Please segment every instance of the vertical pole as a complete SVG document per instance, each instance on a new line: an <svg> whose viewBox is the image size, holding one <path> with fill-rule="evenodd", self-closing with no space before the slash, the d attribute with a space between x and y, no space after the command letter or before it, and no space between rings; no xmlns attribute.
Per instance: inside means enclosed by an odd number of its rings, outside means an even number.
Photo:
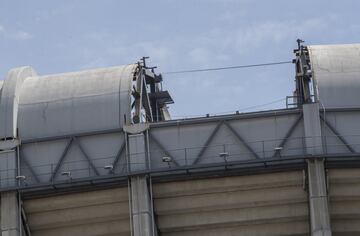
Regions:
<svg viewBox="0 0 360 236"><path fill-rule="evenodd" d="M185 161L185 165L186 167L188 162L187 159L187 148L184 148Z"/></svg>
<svg viewBox="0 0 360 236"><path fill-rule="evenodd" d="M132 207L132 203L131 199L132 201L131 192L131 182L129 177L128 179L128 194L129 208L130 230L130 235L133 236L133 228L132 215L133 217L132 211L133 213Z"/></svg>
<svg viewBox="0 0 360 236"><path fill-rule="evenodd" d="M22 219L21 215L22 209L21 194L19 190L18 193L18 197L17 195L18 201L18 218L19 232L19 236L22 236ZM20 167L21 166L20 161L20 150L19 146L16 147L17 163L17 176L21 176L21 172ZM21 187L21 178L18 178L18 187Z"/></svg>
<svg viewBox="0 0 360 236"><path fill-rule="evenodd" d="M262 148L263 158L265 158L265 148L264 139L262 142Z"/></svg>
<svg viewBox="0 0 360 236"><path fill-rule="evenodd" d="M50 176L53 176L53 170L54 172L53 167L53 162L51 165L51 171ZM53 184L53 181L55 177L56 177L55 175L53 179L52 177L51 180L51 184Z"/></svg>

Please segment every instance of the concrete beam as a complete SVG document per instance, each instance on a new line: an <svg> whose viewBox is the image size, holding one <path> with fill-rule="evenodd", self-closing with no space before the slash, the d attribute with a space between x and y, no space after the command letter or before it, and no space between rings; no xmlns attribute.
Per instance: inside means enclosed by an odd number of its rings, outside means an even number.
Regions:
<svg viewBox="0 0 360 236"><path fill-rule="evenodd" d="M311 230L313 236L332 236L330 221L328 202L326 179L323 159L315 159L313 160L308 160L308 177L310 214Z"/></svg>
<svg viewBox="0 0 360 236"><path fill-rule="evenodd" d="M330 236L332 235L330 223L330 217L328 203L327 187L325 174L324 159L313 159L308 161L308 169L309 203L310 216L311 234L313 236ZM304 128L306 150L307 154L318 155L324 154L323 147L319 107L319 103L303 104Z"/></svg>
<svg viewBox="0 0 360 236"><path fill-rule="evenodd" d="M152 196L150 193L150 189L148 185L147 176L142 175L140 176L135 176L130 178L130 197L130 201L131 223L132 231L134 236L155 236L155 231L154 218L152 202ZM147 170L149 166L147 158L149 154L147 150L147 145L148 141L143 132L138 134L128 134L127 138L128 161L130 171L134 171Z"/></svg>
<svg viewBox="0 0 360 236"><path fill-rule="evenodd" d="M137 176L131 178L131 205L132 211L133 233L134 236L154 236L153 219L152 220L153 214L150 199L148 186L147 184L147 180L145 176Z"/></svg>
<svg viewBox="0 0 360 236"><path fill-rule="evenodd" d="M303 107L304 132L305 136L306 153L314 155L319 154L323 154L323 149L322 136L320 118L319 108L319 104L317 103L313 103L311 104L304 104Z"/></svg>

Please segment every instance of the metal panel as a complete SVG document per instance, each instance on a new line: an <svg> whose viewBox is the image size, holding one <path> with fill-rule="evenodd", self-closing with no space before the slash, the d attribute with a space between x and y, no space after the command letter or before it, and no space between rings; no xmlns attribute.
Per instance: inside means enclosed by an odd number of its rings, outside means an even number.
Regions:
<svg viewBox="0 0 360 236"><path fill-rule="evenodd" d="M70 134L93 131L108 129L113 129L121 127L124 122L124 115L128 121L130 117L130 100L131 86L133 75L136 65L123 66L62 74L29 77L24 82L21 90L19 106L19 133L22 139L35 138Z"/></svg>
<svg viewBox="0 0 360 236"><path fill-rule="evenodd" d="M347 141L348 145L350 145L355 152L360 152L360 127L358 124L360 118L360 114L358 111L334 112L327 111L324 113L322 113L323 118L326 119L327 123L333 127L343 139ZM325 142L327 149L328 153L336 153L347 152L347 147L340 141L338 136L334 133L323 123L323 127L327 133L325 134L326 136Z"/></svg>
<svg viewBox="0 0 360 236"><path fill-rule="evenodd" d="M265 158L272 157L274 150L279 144L289 128L296 120L299 114L290 114L278 116L276 114L271 117L254 117L251 119L244 119L240 117L238 120L232 120L228 122L231 126L233 130L229 130L228 127L219 127L224 121L216 122L210 118L207 122L184 124L175 126L171 124L167 127L162 126L158 127L154 126L151 129L152 136L156 136L157 140L162 144L162 149L164 149L181 164L185 163L189 164L193 163L206 163L223 162L224 158L220 158L219 154L228 154L227 161L245 160L253 158L255 156ZM303 154L302 131L303 127L299 125L298 130L289 138L287 146L283 149L282 154L287 155L296 155ZM155 146L150 143L151 158L153 167L161 167L161 153ZM241 135L242 142L235 134L234 132ZM202 157L200 162L198 157Z"/></svg>
<svg viewBox="0 0 360 236"><path fill-rule="evenodd" d="M313 75L316 99L327 108L359 107L360 107L360 96L359 92L360 86L360 44L346 44L342 45L324 45L308 46Z"/></svg>

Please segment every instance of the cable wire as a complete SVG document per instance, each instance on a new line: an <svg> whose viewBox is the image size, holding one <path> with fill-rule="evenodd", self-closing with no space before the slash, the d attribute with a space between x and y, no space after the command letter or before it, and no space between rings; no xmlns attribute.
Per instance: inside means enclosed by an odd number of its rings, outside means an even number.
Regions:
<svg viewBox="0 0 360 236"><path fill-rule="evenodd" d="M291 61L282 61L278 62L274 62L257 64L239 65L236 66L220 67L211 68L197 69L186 70L172 71L161 73L164 74L177 74L188 73L203 72L214 71L225 70L238 69L245 68L258 67L271 66L285 64L289 64L293 62Z"/></svg>
<svg viewBox="0 0 360 236"><path fill-rule="evenodd" d="M242 112L250 110L256 108L264 107L270 105L278 103L284 101L286 101L286 98L282 98L280 99L274 100L266 103L254 105L252 106L241 108L237 110L226 111L214 113L215 114L210 114L208 115L214 116L226 114L231 114L235 112ZM197 117L201 117L205 115L203 114L199 114L195 115L191 115L181 116L182 115L175 116L171 116L174 118L184 118Z"/></svg>

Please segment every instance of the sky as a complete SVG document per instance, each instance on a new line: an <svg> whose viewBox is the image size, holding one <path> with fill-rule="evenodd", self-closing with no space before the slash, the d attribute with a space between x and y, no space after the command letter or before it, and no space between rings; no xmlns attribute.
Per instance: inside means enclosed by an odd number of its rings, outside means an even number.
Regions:
<svg viewBox="0 0 360 236"><path fill-rule="evenodd" d="M0 0L0 78L4 79L11 68L27 65L32 66L39 75L67 72L134 63L144 56L150 56L148 64L157 67L157 72L163 73L164 82L163 87L170 91L175 103L169 107L173 117L177 118L228 113L236 111L244 112L258 110L265 110L285 107L285 97L292 94L294 87L294 65L290 64L222 71L182 74L165 74L171 71L252 64L292 60L297 37L303 39L307 45L321 44L360 43L360 0L326 1L307 0L301 1L277 0L155 0L151 1L103 0L64 0L60 1L38 0Z"/></svg>

